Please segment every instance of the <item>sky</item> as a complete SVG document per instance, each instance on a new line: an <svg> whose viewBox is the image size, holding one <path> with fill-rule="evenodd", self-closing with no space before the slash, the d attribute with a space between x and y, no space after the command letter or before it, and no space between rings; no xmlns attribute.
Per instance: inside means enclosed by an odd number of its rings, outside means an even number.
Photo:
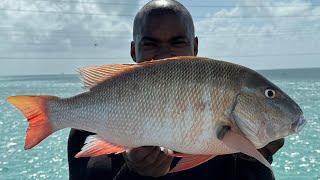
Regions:
<svg viewBox="0 0 320 180"><path fill-rule="evenodd" d="M137 11L148 1L143 0L19 0L1 0L0 5L0 75L24 75L47 74L75 74L78 68L92 65L122 63L133 63L130 56L130 42L132 38L132 26L134 17ZM187 0L180 1L189 10L194 19L196 34L199 39L199 55L215 59L223 60L239 64L255 69L274 69L291 68L320 67L320 0L199 0L195 1Z"/></svg>

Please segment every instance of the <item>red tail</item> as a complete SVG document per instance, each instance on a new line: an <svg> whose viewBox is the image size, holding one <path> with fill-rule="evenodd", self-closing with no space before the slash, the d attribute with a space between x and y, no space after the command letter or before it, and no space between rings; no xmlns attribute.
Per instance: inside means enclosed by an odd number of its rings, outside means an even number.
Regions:
<svg viewBox="0 0 320 180"><path fill-rule="evenodd" d="M25 149L30 149L39 143L55 131L48 119L47 112L47 103L48 101L53 99L57 99L57 97L53 96L11 96L7 98L8 103L9 102L15 106L21 111L28 120L29 124L29 125L27 129L27 133L25 143Z"/></svg>

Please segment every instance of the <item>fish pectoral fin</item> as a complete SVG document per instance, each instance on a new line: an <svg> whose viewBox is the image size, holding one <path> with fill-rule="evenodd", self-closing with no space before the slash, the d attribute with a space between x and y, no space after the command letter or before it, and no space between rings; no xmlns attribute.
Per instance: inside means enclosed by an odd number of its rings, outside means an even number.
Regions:
<svg viewBox="0 0 320 180"><path fill-rule="evenodd" d="M256 159L266 166L267 167L273 172L272 168L270 164L264 157L256 148L251 141L250 141L246 138L236 133L231 130L230 130L228 131L227 131L222 139L222 140L226 146L239 152L241 152L252 157Z"/></svg>
<svg viewBox="0 0 320 180"><path fill-rule="evenodd" d="M97 135L92 135L88 136L85 142L85 144L82 148L80 152L75 155L76 158L83 157L93 157L106 154L110 154L114 153L116 154L124 152L127 149L124 147L120 146L107 142Z"/></svg>
<svg viewBox="0 0 320 180"><path fill-rule="evenodd" d="M216 135L219 140L222 140L224 136L231 128L229 125L222 125L218 126L218 127L216 131Z"/></svg>
<svg viewBox="0 0 320 180"><path fill-rule="evenodd" d="M215 157L217 155L189 155L185 156L184 154L180 154L184 156L177 164L174 168L169 171L169 173L172 173L187 170L197 166L208 161L209 160ZM180 156L175 156L178 157Z"/></svg>

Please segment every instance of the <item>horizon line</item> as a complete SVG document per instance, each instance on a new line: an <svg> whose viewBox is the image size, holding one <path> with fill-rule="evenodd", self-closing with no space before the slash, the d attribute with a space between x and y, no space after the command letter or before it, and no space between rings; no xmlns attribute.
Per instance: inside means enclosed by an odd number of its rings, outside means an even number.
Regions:
<svg viewBox="0 0 320 180"><path fill-rule="evenodd" d="M78 75L78 73L56 73L52 74L19 74L5 75L1 75L0 73L0 77L5 77L22 76L48 76L65 75ZM302 69L300 70L305 69L320 69L320 67L299 67L295 68L283 68L267 69L254 69L252 70L259 71L273 71L278 70L276 71L283 70L297 70Z"/></svg>

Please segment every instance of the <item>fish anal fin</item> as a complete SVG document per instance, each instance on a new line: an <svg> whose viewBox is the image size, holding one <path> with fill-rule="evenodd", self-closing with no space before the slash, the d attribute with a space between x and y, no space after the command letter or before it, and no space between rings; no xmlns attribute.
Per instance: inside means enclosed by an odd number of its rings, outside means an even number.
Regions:
<svg viewBox="0 0 320 180"><path fill-rule="evenodd" d="M172 173L187 170L202 164L203 163L204 163L215 157L217 155L188 155L184 157L177 163L177 164L174 168L169 171L169 173Z"/></svg>
<svg viewBox="0 0 320 180"><path fill-rule="evenodd" d="M75 155L76 158L83 157L93 157L108 154L116 154L124 152L126 150L124 147L113 144L106 141L101 138L97 135L90 135L92 136L88 136L85 142L85 144L82 148L80 152Z"/></svg>
<svg viewBox="0 0 320 180"><path fill-rule="evenodd" d="M188 154L177 152L172 152L174 153L170 154L170 156L177 157L183 157L181 158L186 157L196 156L192 154Z"/></svg>
<svg viewBox="0 0 320 180"><path fill-rule="evenodd" d="M171 155L171 156L176 157L187 157L191 155L175 152L172 154Z"/></svg>

